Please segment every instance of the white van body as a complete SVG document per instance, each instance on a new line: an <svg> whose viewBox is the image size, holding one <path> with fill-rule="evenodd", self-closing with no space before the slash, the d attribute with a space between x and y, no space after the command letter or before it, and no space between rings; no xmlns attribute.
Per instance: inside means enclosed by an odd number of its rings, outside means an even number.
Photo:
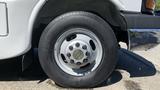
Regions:
<svg viewBox="0 0 160 90"><path fill-rule="evenodd" d="M31 46L31 42L33 26L34 23L37 15L42 6L48 1L46 0L0 0L0 60L14 57L19 56L26 53L26 52L30 50ZM141 10L142 0L110 0L122 11L126 11L141 12Z"/></svg>

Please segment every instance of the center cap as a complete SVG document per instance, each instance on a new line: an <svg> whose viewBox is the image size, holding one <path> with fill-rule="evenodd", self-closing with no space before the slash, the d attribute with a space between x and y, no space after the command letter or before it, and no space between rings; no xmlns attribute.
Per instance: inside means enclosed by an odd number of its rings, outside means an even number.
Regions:
<svg viewBox="0 0 160 90"><path fill-rule="evenodd" d="M77 60L79 60L83 59L84 55L83 51L79 49L77 51L76 49L73 53L73 58Z"/></svg>

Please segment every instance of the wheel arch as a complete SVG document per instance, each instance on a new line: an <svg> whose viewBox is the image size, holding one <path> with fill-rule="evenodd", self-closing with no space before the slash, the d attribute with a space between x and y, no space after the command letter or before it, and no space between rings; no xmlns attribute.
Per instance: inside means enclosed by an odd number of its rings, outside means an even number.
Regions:
<svg viewBox="0 0 160 90"><path fill-rule="evenodd" d="M42 8L39 11L33 25L32 41L32 45L33 47L37 47L39 42L40 37L42 33L45 28L52 20L58 16L68 12L77 11L84 11L93 13L99 16L105 20L111 26L115 33L118 41L123 41L127 43L129 42L128 37L128 33L125 20L122 15L121 15L119 10L117 8L111 1L107 0L69 0L71 1L65 0L49 0L44 3Z"/></svg>

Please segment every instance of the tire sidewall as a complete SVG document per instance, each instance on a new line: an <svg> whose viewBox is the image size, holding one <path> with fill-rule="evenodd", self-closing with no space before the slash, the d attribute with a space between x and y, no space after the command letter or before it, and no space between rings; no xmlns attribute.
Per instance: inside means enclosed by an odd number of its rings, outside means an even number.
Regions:
<svg viewBox="0 0 160 90"><path fill-rule="evenodd" d="M39 49L39 56L41 65L44 70L49 77L57 83L62 86L67 87L93 87L103 82L110 74L113 70L117 61L117 44L115 36L111 28L104 20L97 16L96 15L84 12L80 12L76 13L72 13L63 15L59 17L54 20L47 26L42 35L40 40ZM57 40L65 31L75 28L80 28L78 27L87 29L94 33L99 39L102 45L103 51L103 55L102 60L98 68L89 74L85 76L81 77L73 76L66 73L58 66L54 57L54 46Z"/></svg>

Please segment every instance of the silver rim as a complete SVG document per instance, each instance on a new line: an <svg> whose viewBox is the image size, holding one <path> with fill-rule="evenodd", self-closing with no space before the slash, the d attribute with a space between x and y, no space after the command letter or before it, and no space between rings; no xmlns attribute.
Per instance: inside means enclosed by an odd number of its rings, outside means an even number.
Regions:
<svg viewBox="0 0 160 90"><path fill-rule="evenodd" d="M100 41L96 35L92 32L88 30L79 28L75 28L77 29L72 29L65 32L60 36L56 42L55 46L54 47L54 56L57 64L65 73L76 76L83 76L92 72L98 67L101 62L103 53L102 46Z"/></svg>

